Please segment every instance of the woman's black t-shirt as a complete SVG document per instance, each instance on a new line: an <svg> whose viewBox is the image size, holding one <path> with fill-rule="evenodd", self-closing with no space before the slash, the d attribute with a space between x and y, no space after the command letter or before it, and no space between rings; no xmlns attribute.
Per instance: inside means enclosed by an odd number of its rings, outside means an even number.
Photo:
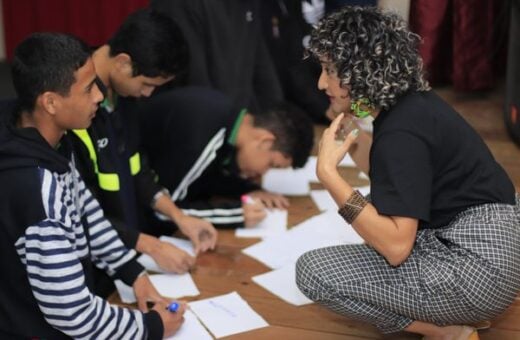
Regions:
<svg viewBox="0 0 520 340"><path fill-rule="evenodd" d="M411 217L420 220L420 228L438 228L446 225L460 212L472 206L487 203L499 203L514 204L515 189L511 181L503 169L496 161L478 134L459 114L432 91L409 93L400 98L395 106L387 111L382 111L374 121L374 133L370 156L371 199L378 212L385 215Z"/></svg>

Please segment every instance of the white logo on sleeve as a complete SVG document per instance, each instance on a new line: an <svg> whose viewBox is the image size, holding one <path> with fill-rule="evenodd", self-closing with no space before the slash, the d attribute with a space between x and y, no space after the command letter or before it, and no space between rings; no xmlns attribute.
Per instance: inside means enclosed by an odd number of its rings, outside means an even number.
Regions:
<svg viewBox="0 0 520 340"><path fill-rule="evenodd" d="M97 145L99 149L101 149L105 148L108 144L108 138L104 138L97 140Z"/></svg>
<svg viewBox="0 0 520 340"><path fill-rule="evenodd" d="M253 12L249 10L245 13L245 18L247 22L252 22L253 20Z"/></svg>

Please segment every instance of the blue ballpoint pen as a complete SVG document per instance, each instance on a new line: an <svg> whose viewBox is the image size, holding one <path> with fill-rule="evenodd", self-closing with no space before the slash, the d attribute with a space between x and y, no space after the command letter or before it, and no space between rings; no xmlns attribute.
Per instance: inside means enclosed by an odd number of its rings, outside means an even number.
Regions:
<svg viewBox="0 0 520 340"><path fill-rule="evenodd" d="M180 306L179 303L175 302L173 302L171 303L165 308L171 312L177 312Z"/></svg>

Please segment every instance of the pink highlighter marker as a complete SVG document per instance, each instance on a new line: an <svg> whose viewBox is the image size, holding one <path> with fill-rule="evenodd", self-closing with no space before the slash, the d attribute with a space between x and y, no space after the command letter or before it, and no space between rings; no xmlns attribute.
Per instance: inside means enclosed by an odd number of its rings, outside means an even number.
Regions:
<svg viewBox="0 0 520 340"><path fill-rule="evenodd" d="M245 194L241 196L241 202L244 204L254 204L255 202L255 200L250 196L246 194Z"/></svg>

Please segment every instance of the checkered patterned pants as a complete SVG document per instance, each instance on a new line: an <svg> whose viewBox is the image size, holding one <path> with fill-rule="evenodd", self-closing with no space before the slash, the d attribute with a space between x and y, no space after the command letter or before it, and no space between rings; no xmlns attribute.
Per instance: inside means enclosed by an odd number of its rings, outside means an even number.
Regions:
<svg viewBox="0 0 520 340"><path fill-rule="evenodd" d="M518 195L516 206L501 204L487 204L473 207L459 214L448 226L438 229L419 229L414 249L408 259L398 267L392 267L372 248L366 245L342 245L313 250L300 257L296 266L296 279L298 287L309 298L345 316L367 322L376 326L384 333L401 331L416 320L442 325L465 324L492 318L504 311L513 301L520 290L520 200Z"/></svg>

